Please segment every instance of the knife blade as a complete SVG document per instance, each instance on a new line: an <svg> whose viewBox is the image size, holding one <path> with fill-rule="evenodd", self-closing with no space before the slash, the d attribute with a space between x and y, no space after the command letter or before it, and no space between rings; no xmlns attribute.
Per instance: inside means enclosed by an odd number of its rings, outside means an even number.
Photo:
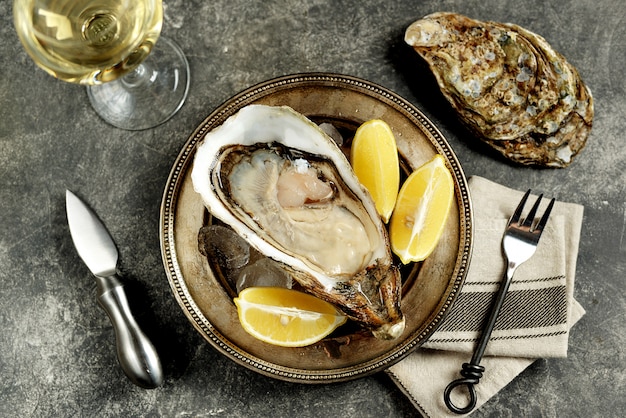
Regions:
<svg viewBox="0 0 626 418"><path fill-rule="evenodd" d="M148 338L135 321L126 296L122 280L117 271L118 251L112 238L104 225L93 211L71 191L66 190L66 208L69 230L74 244L79 255L96 279L97 285L97 301L110 318L115 332L117 358L124 372L133 383L144 388L155 388L161 385L163 381L163 374L160 361L156 350Z"/></svg>

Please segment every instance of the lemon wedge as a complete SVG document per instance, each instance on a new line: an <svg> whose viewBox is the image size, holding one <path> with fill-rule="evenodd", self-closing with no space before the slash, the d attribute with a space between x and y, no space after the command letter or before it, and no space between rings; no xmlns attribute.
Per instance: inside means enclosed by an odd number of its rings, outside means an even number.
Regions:
<svg viewBox="0 0 626 418"><path fill-rule="evenodd" d="M398 193L400 175L399 168L398 152L394 135L388 124L380 119L373 119L364 123L357 129L351 145L351 164L356 175L363 186L368 190L374 201L378 213L387 224L393 211Z"/></svg>
<svg viewBox="0 0 626 418"><path fill-rule="evenodd" d="M334 306L309 294L290 289L274 287L252 287L242 290L234 301L237 307L239 320L244 330L259 340L278 346L289 347L301 347L313 344L321 340L346 321L347 317L338 312Z"/></svg>
<svg viewBox="0 0 626 418"><path fill-rule="evenodd" d="M442 234L454 197L454 185L452 176L446 165L443 157L437 153L434 158L417 169L409 176L398 193L396 205L391 219L389 231L392 251L397 255L404 264L424 260L435 248Z"/></svg>

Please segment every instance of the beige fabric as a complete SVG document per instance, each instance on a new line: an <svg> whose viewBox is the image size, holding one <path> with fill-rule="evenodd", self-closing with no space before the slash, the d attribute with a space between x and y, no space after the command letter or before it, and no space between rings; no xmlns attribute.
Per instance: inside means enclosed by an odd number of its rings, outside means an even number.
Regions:
<svg viewBox="0 0 626 418"><path fill-rule="evenodd" d="M566 357L569 329L584 314L584 310L573 297L574 281L583 210L583 206L557 201L535 254L531 259L519 267L514 277L481 364L486 370L476 389L478 400L476 409L507 384L537 358ZM439 328L420 349L389 369L388 373L426 417L454 416L443 403L443 392L448 383L460 377L461 365L470 360L492 300L504 273L505 259L501 249L501 241L506 223L524 193L510 189L475 175L469 181L474 214L474 249L465 284L449 314ZM532 196L526 206L526 214L536 198ZM545 200L538 212L541 213L547 204ZM458 400L459 407L465 405L466 401Z"/></svg>

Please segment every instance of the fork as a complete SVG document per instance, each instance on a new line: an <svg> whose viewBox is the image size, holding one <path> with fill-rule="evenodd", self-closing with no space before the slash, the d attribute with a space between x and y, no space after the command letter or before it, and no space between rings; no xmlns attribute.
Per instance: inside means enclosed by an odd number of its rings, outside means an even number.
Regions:
<svg viewBox="0 0 626 418"><path fill-rule="evenodd" d="M451 382L444 391L444 402L451 411L458 414L467 414L476 406L477 399L474 385L478 384L485 369L480 363L494 327L500 310L504 301L512 278L517 267L532 257L535 251L556 199L551 199L548 206L537 224L533 227L534 220L543 194L539 196L525 219L521 218L522 212L532 190L528 190L523 197L515 211L509 220L502 241L502 245L507 261L506 271L502 282L495 298L488 318L470 363L464 363L460 374L464 377ZM469 392L469 404L464 407L459 407L453 404L450 396L453 390L462 385L466 386Z"/></svg>

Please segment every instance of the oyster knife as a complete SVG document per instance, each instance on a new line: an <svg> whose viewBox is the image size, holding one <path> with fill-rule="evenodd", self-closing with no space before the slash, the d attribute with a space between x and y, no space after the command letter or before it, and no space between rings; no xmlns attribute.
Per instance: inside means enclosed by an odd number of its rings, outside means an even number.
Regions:
<svg viewBox="0 0 626 418"><path fill-rule="evenodd" d="M113 240L105 227L94 212L82 201L78 197L68 190L66 194L66 207L68 223L72 239L80 257L95 277L97 282L97 299L99 304L109 316L115 331L118 360L123 370L130 380L137 385L144 388L154 388L162 384L163 378L162 369L158 355L153 345L136 323L129 306L121 279L117 272L118 253Z"/></svg>

